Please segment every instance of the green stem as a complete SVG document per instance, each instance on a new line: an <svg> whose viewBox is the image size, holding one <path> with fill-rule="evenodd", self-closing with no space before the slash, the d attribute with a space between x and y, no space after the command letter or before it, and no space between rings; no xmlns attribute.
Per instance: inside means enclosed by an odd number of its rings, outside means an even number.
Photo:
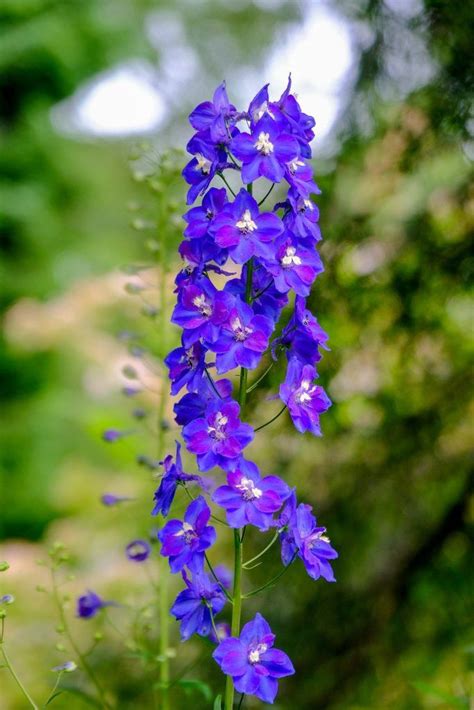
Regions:
<svg viewBox="0 0 474 710"><path fill-rule="evenodd" d="M169 577L166 558L160 555L158 561L159 584L158 603L159 626L160 678L161 703L160 710L170 710L169 691L170 676L169 645ZM166 352L167 348L166 336L167 332L166 304L167 298L167 285L166 281L167 271L166 246L166 216L161 198L159 198L158 207L158 233L160 247L159 251L160 303L158 325L161 353ZM161 384L158 411L158 428L157 457L159 461L164 457L165 441L165 431L163 424L166 409L167 391L166 381L163 379Z"/></svg>
<svg viewBox="0 0 474 710"><path fill-rule="evenodd" d="M242 573L244 530L234 529L234 576L232 617L231 626L231 635L237 638L240 634L240 630L242 603ZM238 398L241 415L242 416L246 404L248 372L246 368L241 368ZM253 272L254 264L252 258L247 263L245 298L246 304L251 302L253 278ZM232 710L234 703L234 686L232 676L227 675L226 679L225 698L225 710ZM248 184L247 189L251 195L253 189L252 184Z"/></svg>
<svg viewBox="0 0 474 710"><path fill-rule="evenodd" d="M275 183L273 183L263 198L258 202L258 206L260 206L264 203L267 198L271 193L273 190L275 186Z"/></svg>
<svg viewBox="0 0 474 710"><path fill-rule="evenodd" d="M233 604L233 600L232 598L227 591L222 583L217 576L212 566L206 553L205 554L205 559L211 573L214 579L221 588L221 589L228 600L231 604Z"/></svg>
<svg viewBox="0 0 474 710"><path fill-rule="evenodd" d="M247 390L247 394L248 394L253 391L272 369L275 363L276 362L272 360L270 364L265 370L258 378Z"/></svg>
<svg viewBox="0 0 474 710"><path fill-rule="evenodd" d="M233 599L233 604L231 628L231 636L238 637L240 633L240 627L242 600L242 549L243 547L241 543L240 530L234 529L234 576ZM232 676L227 675L226 681L225 698L225 710L232 710L234 702L234 686Z"/></svg>
<svg viewBox="0 0 474 710"><path fill-rule="evenodd" d="M263 556L273 545L277 540L280 535L277 531L267 546L258 554L249 560L243 563L244 569L251 569L251 565L257 560Z"/></svg>
<svg viewBox="0 0 474 710"><path fill-rule="evenodd" d="M51 700L55 693L59 685L62 676L64 671L62 671L57 674L56 682L50 694L44 704L44 706L48 706L47 705Z"/></svg>
<svg viewBox="0 0 474 710"><path fill-rule="evenodd" d="M60 598L58 586L56 578L55 570L52 566L51 570L53 595L57 606L61 625L62 625L65 634L82 667L97 690L99 697L104 708L109 708L110 706L105 697L105 692L102 686L98 680L91 666L87 660L85 654L81 652L75 641L69 626L68 620L64 610L63 603Z"/></svg>
<svg viewBox="0 0 474 710"><path fill-rule="evenodd" d="M39 710L39 706L35 703L18 676L13 667L9 659L4 646L4 618L2 618L2 625L0 639L0 650L6 667L9 671L16 683L18 687L26 699L29 703L35 710Z"/></svg>
<svg viewBox="0 0 474 710"><path fill-rule="evenodd" d="M277 419L283 414L287 407L286 403L283 408L272 418L265 423L254 429L255 432L258 432L272 423Z"/></svg>
<svg viewBox="0 0 474 710"><path fill-rule="evenodd" d="M280 579L287 571L290 567L294 561L297 553L295 553L287 566L283 568L284 569L265 584L258 588L246 594L245 594L243 598L249 598L263 591L269 587L274 585L278 579Z"/></svg>
<svg viewBox="0 0 474 710"><path fill-rule="evenodd" d="M230 185L225 177L222 173L218 173L221 178L225 184L226 186L234 197L236 196L236 194Z"/></svg>

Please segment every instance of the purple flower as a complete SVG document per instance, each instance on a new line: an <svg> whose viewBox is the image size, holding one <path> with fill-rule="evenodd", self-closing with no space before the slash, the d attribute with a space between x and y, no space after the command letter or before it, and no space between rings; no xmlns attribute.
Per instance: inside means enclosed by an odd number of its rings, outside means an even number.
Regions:
<svg viewBox="0 0 474 710"><path fill-rule="evenodd" d="M234 528L240 528L250 523L262 530L266 530L273 524L272 515L281 508L290 491L286 483L276 476L267 476L261 479L257 465L252 462L242 460L236 470L227 473L228 484L217 488L211 499L226 510L228 524Z"/></svg>
<svg viewBox="0 0 474 710"><path fill-rule="evenodd" d="M213 653L213 657L226 675L232 676L235 688L238 692L256 696L264 702L273 703L278 690L278 684L277 679L294 674L295 670L289 658L283 651L273 648L275 637L265 619L258 612L254 620L244 625L239 638L231 637L222 641Z"/></svg>
<svg viewBox="0 0 474 710"><path fill-rule="evenodd" d="M285 204L288 208L283 218L283 221L287 229L295 235L300 240L306 240L308 244L312 246L322 238L318 223L319 217L319 210L317 206L309 197L305 198L299 194L293 187L288 191L288 202Z"/></svg>
<svg viewBox="0 0 474 710"><path fill-rule="evenodd" d="M119 430L115 429L108 429L103 432L102 437L103 441L110 443L114 443L123 437L127 435L127 432L123 432Z"/></svg>
<svg viewBox="0 0 474 710"><path fill-rule="evenodd" d="M103 505L108 506L112 506L117 505L123 502L131 501L135 499L130 497L124 496L120 496L110 493L106 493L101 496L101 501Z"/></svg>
<svg viewBox="0 0 474 710"><path fill-rule="evenodd" d="M308 296L316 276L324 270L319 254L315 251L299 245L296 238L289 236L278 240L274 254L271 259L263 259L264 265L273 276L277 290L283 293L293 289L297 295Z"/></svg>
<svg viewBox="0 0 474 710"><path fill-rule="evenodd" d="M263 352L267 349L270 336L274 327L273 321L263 315L255 315L252 308L239 299L236 299L235 306L229 311L227 320L221 324L219 337L209 347L217 354L216 361L217 373L222 374L239 366L249 369L254 369L258 366Z"/></svg>
<svg viewBox="0 0 474 710"><path fill-rule="evenodd" d="M188 224L184 232L184 236L193 239L202 238L208 233L214 222L216 217L222 210L226 202L227 196L225 188L218 189L212 187L203 198L202 205L191 209L182 217Z"/></svg>
<svg viewBox="0 0 474 710"><path fill-rule="evenodd" d="M338 554L331 545L329 539L325 534L327 529L323 527L317 527L317 523L316 519L312 513L312 507L306 504L301 504L297 507L292 526L295 543L298 549L298 555L301 558L310 577L316 580L322 577L329 582L336 582L331 566L330 560L337 558Z"/></svg>
<svg viewBox="0 0 474 710"><path fill-rule="evenodd" d="M220 331L219 327L227 318L233 299L231 295L217 290L207 278L200 278L197 282L183 286L179 291L178 302L174 309L171 321L183 328L183 345L188 348L199 339L203 339L208 342L213 342L218 336Z"/></svg>
<svg viewBox="0 0 474 710"><path fill-rule="evenodd" d="M226 90L225 81L215 89L213 100L204 102L198 105L189 116L189 120L193 128L198 131L204 131L209 129L211 140L216 143L224 143L229 141L229 135L225 119L232 117L236 114L236 109L229 101Z"/></svg>
<svg viewBox="0 0 474 710"><path fill-rule="evenodd" d="M233 203L228 203L215 219L211 229L217 244L221 247L228 249L229 255L235 263L242 264L248 261L252 256L264 256L271 253L270 243L283 232L283 223L275 214L269 213L260 214L257 202L243 187L236 197Z"/></svg>
<svg viewBox="0 0 474 710"><path fill-rule="evenodd" d="M203 567L204 557L204 551L214 543L216 538L215 528L207 525L211 512L204 498L200 495L188 507L184 515L184 521L173 519L167 522L165 526L158 532L158 537L161 543L161 555L169 558L171 572L176 573L180 571L186 566L194 571Z"/></svg>
<svg viewBox="0 0 474 710"><path fill-rule="evenodd" d="M172 382L171 387L171 394L175 395L186 385L191 390L197 389L204 373L205 363L205 350L200 342L195 342L189 348L179 347L170 352L164 361L169 369L169 376Z"/></svg>
<svg viewBox="0 0 474 710"><path fill-rule="evenodd" d="M220 564L214 567L214 571L216 575L223 587L230 589L232 585L233 576L230 570L224 564Z"/></svg>
<svg viewBox="0 0 474 710"><path fill-rule="evenodd" d="M224 150L215 147L211 142L211 138L204 133L200 133L195 135L189 142L187 147L188 152L195 156L191 160L185 167L182 172L183 177L190 186L187 197L187 204L192 204L199 194L203 194L205 192L217 171L226 167L226 154Z"/></svg>
<svg viewBox="0 0 474 710"><path fill-rule="evenodd" d="M298 295L295 300L295 308L294 313L288 324L283 330L280 337L272 341L272 352L274 359L277 359L277 353L279 346L283 347L286 351L288 359L292 357L296 357L304 363L313 365L321 359L321 355L319 351L319 347L328 349L325 344L328 339L328 335L322 328L313 314L306 307L306 300Z"/></svg>
<svg viewBox="0 0 474 710"><path fill-rule="evenodd" d="M259 314L267 316L276 322L280 316L281 312L288 302L288 296L276 290L273 278L263 266L263 265L255 261L254 265L252 283L252 308L255 314ZM227 282L225 290L244 299L246 289L247 267L243 266L241 277Z"/></svg>
<svg viewBox="0 0 474 710"><path fill-rule="evenodd" d="M299 140L302 155L307 158L311 158L311 151L309 145L315 135L313 129L315 125L315 119L307 114L303 113L299 104L294 95L291 94L291 74L288 79L287 87L281 96L278 102L270 104L270 110L275 117L280 121L285 121L290 131Z"/></svg>
<svg viewBox="0 0 474 710"><path fill-rule="evenodd" d="M190 392L186 394L175 404L173 408L176 415L175 420L181 427L198 418L205 416L206 409L210 401L217 398L224 401L230 401L232 396L233 388L232 384L229 379L224 379L213 382L212 385L207 377L202 379L199 384L197 392Z"/></svg>
<svg viewBox="0 0 474 710"><path fill-rule="evenodd" d="M226 402L219 400L211 400L206 409L205 416L192 421L183 428L182 434L189 452L196 454L199 467L201 471L206 471L215 466L221 466L225 470L238 459L243 449L253 440L254 434L253 428L249 425L241 422L239 418L240 408L236 401Z"/></svg>
<svg viewBox="0 0 474 710"><path fill-rule="evenodd" d="M217 644L231 636L231 629L230 625L226 622L220 622L215 625L216 627L217 635L212 627L209 636L210 640Z"/></svg>
<svg viewBox="0 0 474 710"><path fill-rule="evenodd" d="M286 165L297 158L299 154L299 148L297 140L291 135L283 130L279 124L265 113L253 128L251 134L241 133L234 138L231 143L231 151L242 163L242 180L244 184L251 183L259 177L265 177L273 182L280 182L284 177Z"/></svg>
<svg viewBox="0 0 474 710"><path fill-rule="evenodd" d="M278 528L281 545L281 560L286 567L293 559L298 550L293 531L293 524L295 520L295 515L297 504L295 492L292 491L278 517L274 522L274 526Z"/></svg>
<svg viewBox="0 0 474 710"><path fill-rule="evenodd" d="M139 539L131 542L127 545L126 550L126 555L129 560L136 562L141 562L146 560L149 556L151 552L151 547L149 543L144 540Z"/></svg>
<svg viewBox="0 0 474 710"><path fill-rule="evenodd" d="M195 633L206 638L210 633L212 628L211 613L214 616L220 612L225 605L226 599L219 584L211 581L205 571L193 571L192 581L183 570L182 575L187 587L188 588L179 593L171 609L171 613L181 622L180 632L182 641L186 641Z"/></svg>
<svg viewBox="0 0 474 710"><path fill-rule="evenodd" d="M84 595L80 596L77 600L77 607L76 605L77 616L81 618L92 618L104 607L112 605L113 602L104 601L101 597L89 589Z"/></svg>
<svg viewBox="0 0 474 710"><path fill-rule="evenodd" d="M280 385L280 398L287 406L296 429L302 433L308 431L317 436L321 436L320 421L320 414L324 413L332 405L323 388L314 384L314 380L317 375L315 368L310 365L304 364L294 357L289 360L285 381Z"/></svg>
<svg viewBox="0 0 474 710"><path fill-rule="evenodd" d="M200 476L188 474L183 471L181 456L181 445L176 441L176 449L175 462L169 454L162 463L164 469L164 473L159 486L154 495L155 505L151 515L156 515L160 512L164 518L167 516L173 501L178 485L193 481L201 481Z"/></svg>

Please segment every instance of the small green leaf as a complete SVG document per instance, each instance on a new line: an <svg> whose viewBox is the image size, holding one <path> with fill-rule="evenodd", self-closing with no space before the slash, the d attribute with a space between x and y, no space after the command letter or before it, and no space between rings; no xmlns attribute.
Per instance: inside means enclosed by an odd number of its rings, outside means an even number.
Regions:
<svg viewBox="0 0 474 710"><path fill-rule="evenodd" d="M220 694L217 696L216 696L213 707L213 710L222 710L222 695Z"/></svg>
<svg viewBox="0 0 474 710"><path fill-rule="evenodd" d="M54 699L63 693L63 690L58 690L49 698L45 704L45 706L49 705Z"/></svg>

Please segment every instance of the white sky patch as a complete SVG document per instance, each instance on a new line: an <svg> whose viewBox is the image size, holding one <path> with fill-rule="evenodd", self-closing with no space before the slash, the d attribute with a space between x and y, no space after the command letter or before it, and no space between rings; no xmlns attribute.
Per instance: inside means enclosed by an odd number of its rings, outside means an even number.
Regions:
<svg viewBox="0 0 474 710"><path fill-rule="evenodd" d="M279 93L275 93L275 89L283 89L286 84L287 73L292 72L293 88L305 113L312 115L316 118L317 136L320 138L328 134L336 119L341 104L340 91L354 60L349 26L334 12L324 5L310 9L302 25L293 26L284 38L279 38L266 67L262 73L274 88L271 94L272 98L278 98Z"/></svg>
<svg viewBox="0 0 474 710"><path fill-rule="evenodd" d="M156 130L164 121L166 114L165 103L156 85L156 72L152 66L142 60L132 60L95 76L92 80L81 86L70 99L65 100L52 109L52 122L61 132L104 137L123 137L150 133Z"/></svg>

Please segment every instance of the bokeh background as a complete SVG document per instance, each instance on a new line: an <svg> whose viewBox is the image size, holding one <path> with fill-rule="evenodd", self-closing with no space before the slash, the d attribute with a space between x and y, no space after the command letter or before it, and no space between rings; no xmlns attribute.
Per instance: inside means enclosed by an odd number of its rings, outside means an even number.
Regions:
<svg viewBox="0 0 474 710"><path fill-rule="evenodd" d="M128 607L114 609L114 622L126 638L107 627L91 658L121 708L153 707L150 687L155 679L158 630L146 573L124 559L124 546L131 538L150 535L153 480L146 466L136 464L136 455L153 452L153 421L140 425L129 416L137 405L152 413L156 406L154 365L145 366L163 346L150 306L158 303L154 286L136 295L139 279L126 267L156 256L156 219L166 234L168 271L178 268L176 255L185 190L178 177L185 155L167 158L168 179L159 181L163 150L184 144L190 134L185 115L225 77L232 100L243 107L265 81L272 81L273 97L281 95L289 70L304 110L317 116L314 167L323 194L319 199L326 271L316 284L310 304L332 339L320 375L335 405L323 419L324 438L300 437L283 417L263 432L252 453L267 471L284 475L314 507L341 556L335 566L338 584L312 583L297 564L259 604L297 668L297 675L282 682L276 707L330 710L447 708L468 707L472 682L472 566L469 559L469 460L472 431L469 360L472 355L472 308L468 288L473 259L468 247L474 220L472 161L474 150L472 35L474 5L440 0L196 0L1 0L0 241L1 256L0 425L0 556L12 565L0 578L0 594L14 592L16 603L8 608L7 643L19 671L36 697L46 697L53 680L49 668L73 656L55 629L57 621L50 595L34 588L48 583L45 569L35 563L56 539L70 549L68 593L74 596L90 586L107 598L144 605L148 628L140 629L150 658L137 658ZM188 663L198 663L184 678L201 678L217 693L221 681L199 640L180 647L177 624L172 621L173 671L178 676ZM136 404L120 396L125 365L133 365L150 387ZM191 684L176 688L172 707L211 707L206 688ZM51 707L87 708L88 681L78 670L70 682L77 692L57 697ZM15 710L26 707L9 677L0 669L0 708ZM78 622L69 610L77 640L85 649L102 622ZM106 510L98 500L106 490L137 498L127 507ZM109 426L140 432L108 447L100 435ZM254 398L251 409L257 421L264 421L273 403ZM172 277L153 269L144 275L152 285ZM137 333L152 354L143 354L131 333ZM264 380L270 394L281 372ZM265 580L260 567L253 575L255 585ZM256 551L261 543L256 535L248 542ZM268 565L278 570L276 550ZM231 552L223 542L218 557ZM167 346L177 337L169 328Z"/></svg>

